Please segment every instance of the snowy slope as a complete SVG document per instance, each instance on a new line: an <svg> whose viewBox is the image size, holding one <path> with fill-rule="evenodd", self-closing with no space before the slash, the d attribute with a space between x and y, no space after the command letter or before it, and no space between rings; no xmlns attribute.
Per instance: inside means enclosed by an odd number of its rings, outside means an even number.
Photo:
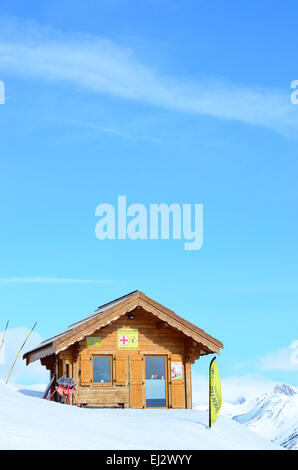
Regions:
<svg viewBox="0 0 298 470"><path fill-rule="evenodd" d="M34 391L23 388L20 392L11 386L6 385L0 380L0 449L181 449L265 449L280 448L265 440L246 427L227 417L220 416L210 431L208 427L208 415L207 411L187 410L141 410L119 409L83 409L45 401L34 395Z"/></svg>
<svg viewBox="0 0 298 470"><path fill-rule="evenodd" d="M293 387L284 384L281 386L276 386L272 394L266 394L257 399L254 404L250 403L241 405L230 405L230 408L226 406L225 411L225 416L231 416L240 423L246 425L261 436L289 449L298 449L298 391Z"/></svg>

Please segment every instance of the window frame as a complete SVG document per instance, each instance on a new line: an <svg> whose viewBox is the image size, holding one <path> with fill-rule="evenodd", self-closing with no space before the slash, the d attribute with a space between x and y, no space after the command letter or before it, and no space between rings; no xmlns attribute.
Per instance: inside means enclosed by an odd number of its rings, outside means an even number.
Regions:
<svg viewBox="0 0 298 470"><path fill-rule="evenodd" d="M113 385L113 355L109 354L92 354L92 362L91 375L92 385L98 387L102 387L109 386ZM94 382L93 373L94 368L94 364L93 359L97 357L109 357L110 359L110 382Z"/></svg>

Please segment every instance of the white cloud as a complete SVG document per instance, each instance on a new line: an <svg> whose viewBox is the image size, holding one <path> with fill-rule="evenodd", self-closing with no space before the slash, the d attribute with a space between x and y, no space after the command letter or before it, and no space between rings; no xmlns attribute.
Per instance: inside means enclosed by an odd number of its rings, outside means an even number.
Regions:
<svg viewBox="0 0 298 470"><path fill-rule="evenodd" d="M254 400L259 396L265 393L273 392L275 386L278 382L266 379L260 376L257 376L248 374L241 376L233 376L226 378L222 378L222 393L224 402L235 403L239 398L244 397L247 401ZM198 375L194 375L192 380L193 396L193 406L202 405L208 405L209 382L207 377Z"/></svg>
<svg viewBox="0 0 298 470"><path fill-rule="evenodd" d="M298 117L297 108L290 103L290 88L283 91L238 85L224 80L208 79L179 78L167 75L144 64L135 57L133 51L124 48L112 41L94 36L79 34L66 34L28 22L22 23L17 20L8 22L3 21L0 25L0 70L22 77L28 77L50 81L61 81L93 92L110 94L126 99L138 101L176 111L213 116L218 118L231 119L251 124L272 128L280 132L298 131Z"/></svg>
<svg viewBox="0 0 298 470"><path fill-rule="evenodd" d="M287 348L280 349L272 353L267 355L260 360L261 366L263 370L271 370L294 371L298 371L298 340L294 340Z"/></svg>
<svg viewBox="0 0 298 470"><path fill-rule="evenodd" d="M36 331L33 331L17 360L10 379L10 382L26 384L38 383L38 384L42 383L46 384L49 380L49 372L45 368L41 366L40 361L37 361L26 367L26 362L22 358L24 353L29 350L40 344L42 339ZM7 379L10 369L15 359L20 348L29 332L28 328L19 327L19 328L8 329L3 348L0 353L0 379L5 380ZM0 332L0 340L2 337L3 332Z"/></svg>

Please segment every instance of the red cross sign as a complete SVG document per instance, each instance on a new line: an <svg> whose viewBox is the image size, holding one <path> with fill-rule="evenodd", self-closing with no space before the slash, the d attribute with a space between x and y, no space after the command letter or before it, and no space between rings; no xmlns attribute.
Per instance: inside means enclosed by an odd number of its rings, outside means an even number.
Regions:
<svg viewBox="0 0 298 470"><path fill-rule="evenodd" d="M129 342L129 340L128 336L124 335L123 335L119 337L119 341L122 346L126 346Z"/></svg>

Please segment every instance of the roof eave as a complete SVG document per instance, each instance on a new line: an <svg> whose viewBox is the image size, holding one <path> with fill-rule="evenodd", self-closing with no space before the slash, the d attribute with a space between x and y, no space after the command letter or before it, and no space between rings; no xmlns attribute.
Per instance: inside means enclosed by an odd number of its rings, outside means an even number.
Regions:
<svg viewBox="0 0 298 470"><path fill-rule="evenodd" d="M138 306L158 317L163 321L192 339L203 346L209 352L220 354L220 349L223 349L223 343L213 337L167 308L150 298L140 291L135 291L128 295L123 297L124 300L112 306L97 316L93 316L88 320L62 335L55 340L45 345L41 345L34 349L25 353L23 357L27 362L27 364L47 355L59 352L66 349L86 336L116 320L118 318Z"/></svg>

